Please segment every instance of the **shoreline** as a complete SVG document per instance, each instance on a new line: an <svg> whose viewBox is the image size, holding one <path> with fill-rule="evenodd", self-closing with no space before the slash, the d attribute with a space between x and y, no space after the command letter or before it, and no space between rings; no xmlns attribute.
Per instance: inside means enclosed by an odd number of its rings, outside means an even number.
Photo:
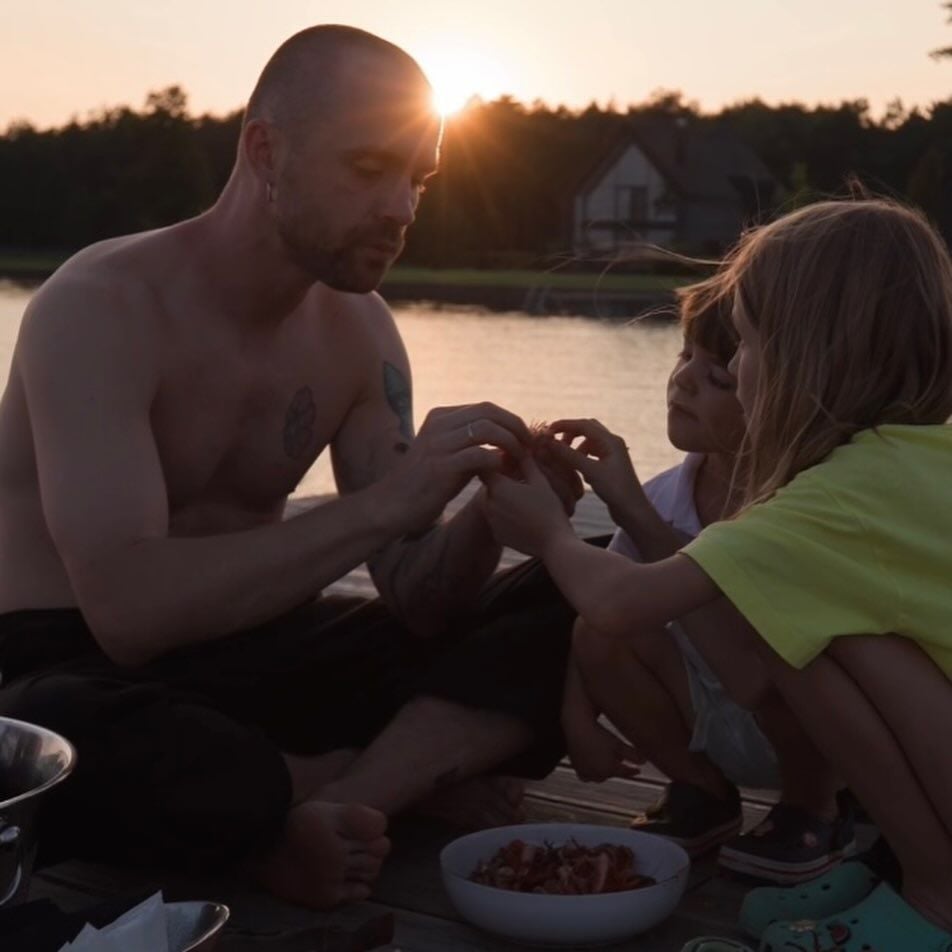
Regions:
<svg viewBox="0 0 952 952"><path fill-rule="evenodd" d="M390 305L427 304L482 308L494 312L521 312L531 316L579 316L606 319L627 319L657 312L659 317L669 317L662 312L674 304L673 292L631 292L611 290L540 287L529 288L519 287L384 283L379 291Z"/></svg>
<svg viewBox="0 0 952 952"><path fill-rule="evenodd" d="M388 274L378 290L390 305L423 304L477 308L495 312L521 312L532 316L565 315L614 320L648 316L669 317L664 311L675 303L674 288L692 279L687 276L630 274L601 274L589 272L512 271L467 269L446 270L398 267ZM27 290L36 288L53 273L60 262L51 258L14 256L4 259L0 255L0 283L8 283Z"/></svg>

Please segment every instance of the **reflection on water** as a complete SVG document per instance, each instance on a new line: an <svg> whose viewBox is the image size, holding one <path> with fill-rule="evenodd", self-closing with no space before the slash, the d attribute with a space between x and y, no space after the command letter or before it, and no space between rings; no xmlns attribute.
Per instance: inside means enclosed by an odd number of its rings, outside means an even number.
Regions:
<svg viewBox="0 0 952 952"><path fill-rule="evenodd" d="M648 321L633 325L575 317L537 317L520 314L501 314L418 305L395 308L395 315L409 354L413 372L415 419L418 427L431 407L491 400L511 410L530 422L570 417L596 417L627 440L640 475L647 478L677 461L680 454L668 444L665 433L665 383L681 341L675 325ZM0 382L5 383L19 321L31 292L0 282ZM299 495L333 491L329 460L322 458L311 468L298 490Z"/></svg>

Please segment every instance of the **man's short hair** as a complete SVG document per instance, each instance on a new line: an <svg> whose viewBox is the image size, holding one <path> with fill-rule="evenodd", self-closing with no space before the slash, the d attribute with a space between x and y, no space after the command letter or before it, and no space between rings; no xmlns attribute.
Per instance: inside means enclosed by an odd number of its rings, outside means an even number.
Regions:
<svg viewBox="0 0 952 952"><path fill-rule="evenodd" d="M369 32L343 25L320 25L300 31L282 43L266 64L249 99L244 116L244 124L256 118L266 119L289 133L299 130L328 104L334 102L334 90L340 64L350 55L357 53L372 53L388 59L425 83L426 79L416 61L397 46Z"/></svg>

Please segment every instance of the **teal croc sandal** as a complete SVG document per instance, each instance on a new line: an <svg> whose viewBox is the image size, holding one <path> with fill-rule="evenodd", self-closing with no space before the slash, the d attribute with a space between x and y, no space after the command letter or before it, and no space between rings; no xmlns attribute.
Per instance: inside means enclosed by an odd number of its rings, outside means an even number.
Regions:
<svg viewBox="0 0 952 952"><path fill-rule="evenodd" d="M864 900L852 908L827 918L774 923L765 930L761 938L760 952L870 952L952 952L952 933L941 930L919 914L886 884L881 884Z"/></svg>
<svg viewBox="0 0 952 952"><path fill-rule="evenodd" d="M751 890L745 897L739 915L739 926L746 934L758 939L771 923L810 919L821 919L851 908L867 897L880 882L880 877L862 862L852 861L843 864L815 879L795 886L785 887L762 887Z"/></svg>
<svg viewBox="0 0 952 952"><path fill-rule="evenodd" d="M682 948L681 952L755 952L749 947L734 940L715 937L699 937L689 942Z"/></svg>

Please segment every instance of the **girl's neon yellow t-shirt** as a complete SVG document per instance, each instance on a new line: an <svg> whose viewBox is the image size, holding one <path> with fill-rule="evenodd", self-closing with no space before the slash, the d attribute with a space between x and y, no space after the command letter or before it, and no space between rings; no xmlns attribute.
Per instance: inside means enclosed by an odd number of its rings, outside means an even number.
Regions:
<svg viewBox="0 0 952 952"><path fill-rule="evenodd" d="M766 641L791 665L801 668L822 652L835 636L896 633L915 641L952 678L952 425L887 425L858 433L850 442L834 450L824 461L800 473L767 502L754 506L736 519L710 525L682 550L709 576Z"/></svg>

